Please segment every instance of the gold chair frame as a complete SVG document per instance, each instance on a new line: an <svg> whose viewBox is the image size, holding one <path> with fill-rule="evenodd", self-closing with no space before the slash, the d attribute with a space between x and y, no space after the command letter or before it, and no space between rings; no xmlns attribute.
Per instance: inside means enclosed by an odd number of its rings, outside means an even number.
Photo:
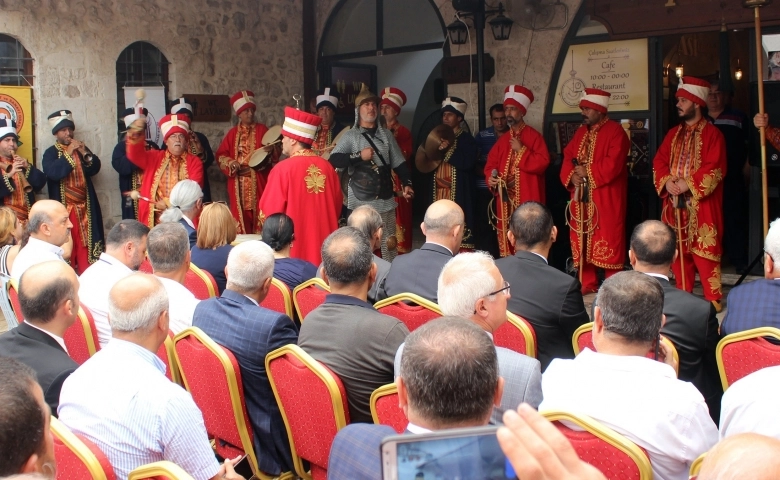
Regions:
<svg viewBox="0 0 780 480"><path fill-rule="evenodd" d="M86 340L88 351L91 357L97 352L98 348L94 341L93 332L92 328L86 313L85 314L84 308L80 306L78 313L78 319L82 327Z"/></svg>
<svg viewBox="0 0 780 480"><path fill-rule="evenodd" d="M693 478L698 476L700 472L703 462L708 452L703 453L692 462L689 473L689 478Z"/></svg>
<svg viewBox="0 0 780 480"><path fill-rule="evenodd" d="M374 308L378 310L383 307L400 302L405 301L411 302L434 312L439 315L443 315L438 305L433 302L413 293L407 292L403 292L384 299L379 301L374 304Z"/></svg>
<svg viewBox="0 0 780 480"><path fill-rule="evenodd" d="M143 480L160 476L166 477L170 480L193 480L195 479L184 470L173 462L167 461L160 461L140 466L133 470L128 475L128 480Z"/></svg>
<svg viewBox="0 0 780 480"><path fill-rule="evenodd" d="M287 285L283 282L277 279L272 277L272 288L277 288L282 294L284 302L284 306L286 315L292 319L294 314L294 310L291 291Z"/></svg>
<svg viewBox="0 0 780 480"><path fill-rule="evenodd" d="M516 315L511 312L507 311L507 321L513 325L522 332L525 338L526 350L526 355L533 358L537 358L537 352L534 332L531 329L527 323L517 315Z"/></svg>
<svg viewBox="0 0 780 480"><path fill-rule="evenodd" d="M78 457L88 470L93 480L107 480L107 476L95 454L66 426L60 421L56 417L52 416L50 420L50 425L52 433L57 438L70 450Z"/></svg>
<svg viewBox="0 0 780 480"><path fill-rule="evenodd" d="M718 370L724 392L728 389L730 385L727 378L723 361L723 349L730 344L762 337L771 337L780 340L780 329L773 327L760 327L753 329L747 330L730 334L720 340L716 348L716 359Z"/></svg>
<svg viewBox="0 0 780 480"><path fill-rule="evenodd" d="M381 424L378 415L376 408L376 404L379 399L385 396L396 394L398 393L397 386L395 383L391 383L382 386L373 391L370 398L370 410L372 418L375 424Z"/></svg>
<svg viewBox="0 0 780 480"><path fill-rule="evenodd" d="M212 298L218 296L214 286L208 276L198 267L195 264L191 263L190 264L189 270L193 272L197 276L206 284L209 295Z"/></svg>
<svg viewBox="0 0 780 480"><path fill-rule="evenodd" d="M328 284L323 280L317 277L315 277L304 282L299 285L293 290L292 294L292 298L295 310L295 314L297 315L300 322L302 323L304 319L302 315L297 297L298 293L308 287L313 285L319 287L325 291L330 292L331 290Z"/></svg>

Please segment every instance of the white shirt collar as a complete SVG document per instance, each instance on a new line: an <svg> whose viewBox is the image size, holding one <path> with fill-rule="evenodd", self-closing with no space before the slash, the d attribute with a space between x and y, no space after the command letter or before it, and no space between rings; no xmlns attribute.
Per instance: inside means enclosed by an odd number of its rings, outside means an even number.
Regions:
<svg viewBox="0 0 780 480"><path fill-rule="evenodd" d="M194 229L196 228L192 220L186 216L187 215L182 214L182 218L188 225Z"/></svg>
<svg viewBox="0 0 780 480"><path fill-rule="evenodd" d="M546 264L549 264L547 258L543 256L542 255L535 252L529 251L527 252L536 255L542 259L543 259Z"/></svg>
<svg viewBox="0 0 780 480"><path fill-rule="evenodd" d="M669 279L667 275L659 274L655 273L643 272L644 273L647 275L655 277L664 279L667 281L669 281Z"/></svg>
<svg viewBox="0 0 780 480"><path fill-rule="evenodd" d="M66 353L68 352L64 339L56 335L49 331L43 329L29 322L24 321L25 324L33 328L45 333L51 337L56 340ZM78 317L75 321L79 321Z"/></svg>
<svg viewBox="0 0 780 480"><path fill-rule="evenodd" d="M113 267L119 268L123 270L127 270L128 272L132 272L132 269L131 269L117 258L110 255L110 254L103 252L100 256L98 261L106 263Z"/></svg>
<svg viewBox="0 0 780 480"><path fill-rule="evenodd" d="M259 303L254 299L248 296L244 295L244 296L257 306L259 306Z"/></svg>
<svg viewBox="0 0 780 480"><path fill-rule="evenodd" d="M412 433L415 434L430 433L432 430L421 427L414 424L410 422L407 426L407 430Z"/></svg>
<svg viewBox="0 0 780 480"><path fill-rule="evenodd" d="M454 256L454 254L451 249L439 243L431 241L426 239L426 241L425 243L436 245L446 249L446 250L450 252L450 254Z"/></svg>
<svg viewBox="0 0 780 480"><path fill-rule="evenodd" d="M28 242L26 246L33 245L33 248L38 249L42 249L47 250L55 254L62 259L63 253L64 255L64 250L58 246L52 244L39 239L33 237L29 237Z"/></svg>

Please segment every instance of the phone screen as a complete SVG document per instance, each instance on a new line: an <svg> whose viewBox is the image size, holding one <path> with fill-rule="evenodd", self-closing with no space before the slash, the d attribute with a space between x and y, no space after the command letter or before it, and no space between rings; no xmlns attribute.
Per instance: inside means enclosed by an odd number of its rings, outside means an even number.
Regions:
<svg viewBox="0 0 780 480"><path fill-rule="evenodd" d="M416 435L404 435L388 437L382 442L383 476L384 480L463 480L470 479L513 480L517 478L513 469L500 447L496 435L497 427L482 427L466 429L454 429Z"/></svg>

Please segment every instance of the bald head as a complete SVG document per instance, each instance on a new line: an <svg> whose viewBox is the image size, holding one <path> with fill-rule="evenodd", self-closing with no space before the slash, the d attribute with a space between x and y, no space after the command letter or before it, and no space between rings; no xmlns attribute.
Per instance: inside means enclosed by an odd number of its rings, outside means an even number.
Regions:
<svg viewBox="0 0 780 480"><path fill-rule="evenodd" d="M36 202L31 206L26 232L32 237L57 246L60 246L67 242L72 225L69 219L68 211L62 203L52 200L45 199Z"/></svg>
<svg viewBox="0 0 780 480"><path fill-rule="evenodd" d="M168 295L160 280L153 275L137 273L121 279L109 292L109 321L113 333L138 333L143 334L152 331L157 324L161 314L168 310Z"/></svg>
<svg viewBox="0 0 780 480"><path fill-rule="evenodd" d="M78 295L79 283L78 278L73 269L63 261L53 260L34 265L25 271L21 277L19 285L19 299L24 319L37 325L48 324L64 314L61 308L64 302L71 301L71 315L65 315L71 322L77 313L79 302Z"/></svg>
<svg viewBox="0 0 780 480"><path fill-rule="evenodd" d="M456 254L463 236L464 220L464 215L463 211L459 205L449 200L438 200L430 205L425 214L422 229L427 241L435 242L446 246Z"/></svg>
<svg viewBox="0 0 780 480"><path fill-rule="evenodd" d="M674 231L667 225L657 220L648 220L638 225L633 231L630 242L630 248L636 258L638 263L654 267L663 267L668 268L674 260L676 244L676 236Z"/></svg>
<svg viewBox="0 0 780 480"><path fill-rule="evenodd" d="M748 478L755 480L772 480L777 478L777 473L780 469L780 440L753 433L745 433L732 436L723 440L707 453L698 476L698 480L737 480Z"/></svg>

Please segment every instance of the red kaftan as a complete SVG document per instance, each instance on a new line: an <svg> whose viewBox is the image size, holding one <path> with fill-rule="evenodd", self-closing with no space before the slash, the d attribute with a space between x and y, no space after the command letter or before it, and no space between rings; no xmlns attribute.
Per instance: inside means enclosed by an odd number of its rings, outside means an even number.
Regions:
<svg viewBox="0 0 780 480"><path fill-rule="evenodd" d="M195 181L203 188L204 177L203 164L200 158L188 152L184 153L185 161L178 167L166 172L171 166L173 156L166 150L146 150L146 140L140 137L134 141L129 134L126 141L126 154L128 159L142 170L143 174L140 190L140 195L147 198L154 202L160 199L169 199L170 191L178 181L189 179ZM155 212L149 202L141 200L138 204L138 218L140 222L144 223L150 228L155 226ZM165 181L164 174L169 181Z"/></svg>
<svg viewBox="0 0 780 480"><path fill-rule="evenodd" d="M706 299L717 300L721 298L720 262L722 251L723 217L723 179L726 175L727 163L725 141L719 129L703 119L695 125L687 128L684 123L670 130L665 137L653 161L655 187L663 203L662 220L676 230L683 241L683 262L688 258L685 268L687 273L685 289L690 291L694 283L689 269L692 263L691 254L710 262L700 262L703 268L698 268ZM673 177L684 178L690 191L684 193L687 208L680 209L681 233L678 229L675 209L672 203L672 197L666 189L666 182ZM682 277L679 273L679 262L675 262L677 286L682 289ZM687 133L689 141L685 142Z"/></svg>
<svg viewBox="0 0 780 480"><path fill-rule="evenodd" d="M585 124L577 130L573 138L564 150L564 157L560 175L563 184L571 193L575 190L571 182L574 169L573 159L577 159L579 164L586 166L590 201L584 208L580 209L580 203L574 200L570 202L571 247L575 266L580 266L580 235L576 230L585 231L585 264L609 270L623 270L626 253L625 230L627 191L627 168L626 163L630 145L628 137L621 125L606 118L599 124L592 127L592 132ZM580 226L578 220L581 211L584 228ZM586 283L583 278L583 290Z"/></svg>
<svg viewBox="0 0 780 480"><path fill-rule="evenodd" d="M219 167L227 177L227 188L231 213L238 223L238 234L249 234L254 233L258 220L255 210L258 202L262 195L269 174L270 166L261 171L256 171L248 166L249 159L254 150L261 148L263 135L269 130L266 126L258 122L248 128L248 138L242 138L239 134L239 125L231 128L221 143L215 154ZM229 168L230 162L235 160L241 165L237 171L231 172ZM239 143L245 143L249 152L239 153ZM270 165L272 158L265 161ZM274 154L269 152L269 156Z"/></svg>
<svg viewBox="0 0 780 480"><path fill-rule="evenodd" d="M397 249L398 254L409 253L412 249L412 201L396 195L395 199L397 204L396 215L396 237L398 242ZM412 136L409 129L397 122L394 126L388 128L394 135L395 139L399 146L410 172L412 171L412 164L411 160L412 150ZM403 191L403 187L399 178L393 171L392 173L395 191Z"/></svg>
<svg viewBox="0 0 780 480"><path fill-rule="evenodd" d="M266 187L260 200L258 210L261 224L269 215L276 213L284 213L293 219L296 233L291 252L291 257L303 259L319 266L321 262L321 248L327 236L338 228L338 220L341 213L343 196L341 190L339 177L330 163L309 150L302 150L276 165L270 173Z"/></svg>
<svg viewBox="0 0 780 480"><path fill-rule="evenodd" d="M499 249L502 257L514 254L514 250L507 240L506 234L511 216L515 208L527 201L535 201L545 204L545 172L550 162L549 152L541 133L524 123L517 131L510 129L508 134L500 136L488 155L485 170L486 179L490 178L494 169L498 171L498 176L505 184L505 193L502 198L498 196L498 189L494 189L495 198L494 202ZM511 138L518 138L521 144L520 152L514 152L511 146Z"/></svg>

